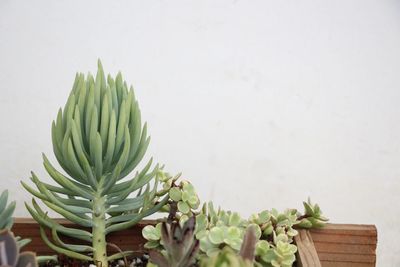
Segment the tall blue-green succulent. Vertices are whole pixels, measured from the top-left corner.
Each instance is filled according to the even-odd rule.
[[[135,172],[134,176],[128,179],[123,179],[137,168],[144,156],[150,141],[146,124],[142,125],[140,109],[132,87],[128,88],[120,73],[114,78],[110,76],[106,77],[99,60],[97,76],[80,74],[76,75],[72,90],[64,108],[59,110],[56,120],[52,123],[52,139],[54,154],[64,172],[57,170],[47,157],[43,154],[43,163],[47,172],[57,185],[42,182],[32,171],[31,181],[36,185],[37,191],[22,181],[23,186],[33,195],[41,200],[48,207],[68,220],[91,230],[74,229],[66,227],[49,218],[33,198],[32,205],[26,204],[27,209],[43,228],[51,228],[53,242],[41,230],[44,241],[55,251],[78,259],[91,260],[103,267],[107,267],[109,260],[122,256],[121,253],[109,256],[107,252],[106,234],[128,228],[147,216],[157,211],[167,202],[167,198],[156,200],[161,196],[157,192],[158,176],[161,171],[157,164],[154,168],[150,159],[143,169]],[[59,233],[87,242],[92,245],[78,245],[66,244],[60,239]],[[135,198],[130,195],[137,191]]]

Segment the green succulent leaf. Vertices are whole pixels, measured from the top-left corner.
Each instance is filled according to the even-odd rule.
[[[224,242],[224,238],[225,234],[224,233],[224,229],[220,227],[215,227],[211,229],[209,233],[209,239],[211,242],[212,243],[216,245],[220,244]]]
[[[177,205],[178,205],[178,210],[184,214],[186,214],[190,212],[190,208],[188,204],[182,201],[179,201]]]
[[[235,226],[239,226],[240,222],[241,224],[242,219],[239,214],[240,213],[234,212],[229,216],[229,220],[228,225]]]
[[[270,249],[270,245],[268,241],[264,240],[259,240],[256,244],[256,250],[255,252],[257,256],[262,256],[267,254],[267,253]]]
[[[172,200],[177,202],[181,200],[182,198],[182,193],[179,188],[175,187],[172,187],[169,191],[169,195]]]
[[[148,225],[144,227],[142,231],[143,237],[147,239],[147,240],[154,241],[160,240],[161,236],[160,226],[159,228],[158,226],[159,225],[158,223],[157,227],[151,226],[153,225]]]

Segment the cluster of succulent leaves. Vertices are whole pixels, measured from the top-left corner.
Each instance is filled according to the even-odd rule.
[[[186,208],[182,211],[178,208],[175,216],[182,226],[191,214],[196,217],[195,238],[200,241],[200,248],[197,258],[200,265],[204,262],[211,265],[212,259],[231,262],[237,261],[238,266],[247,266],[246,263],[241,263],[241,259],[236,259],[238,253],[242,245],[246,230],[250,227],[254,227],[257,240],[255,247],[255,259],[251,266],[262,266],[285,267],[292,266],[295,260],[295,255],[297,248],[293,243],[293,239],[298,233],[295,228],[310,228],[323,227],[327,220],[322,214],[318,204],[313,205],[309,200],[303,203],[305,211],[303,215],[295,209],[288,209],[283,212],[279,212],[275,209],[263,211],[252,215],[247,219],[242,218],[239,213],[215,208],[211,202],[203,204],[202,209],[198,210],[192,208],[188,212]],[[150,225],[145,227],[142,232],[147,241],[145,245],[146,249],[158,250],[165,254],[165,248],[162,237],[161,222],[154,226]],[[192,185],[187,182],[181,182],[178,187],[173,185],[177,182],[171,178],[172,182],[165,178],[164,183],[171,184],[169,188],[170,204],[164,209],[169,210],[181,201],[187,201],[188,198],[183,199],[184,185],[190,184],[190,192],[193,199],[199,199]]]
[[[305,213],[299,220],[298,226],[304,228],[320,228],[324,226],[328,220],[328,218],[324,217],[320,208],[318,204],[312,205],[312,204],[309,198],[307,202],[303,202],[304,207],[305,209]]]
[[[13,218],[12,216],[16,206],[16,202],[14,201],[8,203],[8,190],[4,190],[0,195],[0,231],[11,230],[13,223]],[[15,237],[18,247],[21,248],[27,244],[32,240],[28,239],[21,239],[19,236]]]
[[[150,258],[151,260],[147,267],[155,266],[164,267],[186,267],[193,266],[196,262],[196,256],[199,249],[199,241],[195,237],[195,217],[191,216],[182,226],[177,221],[161,222],[161,241],[165,250],[161,251],[155,250],[150,250]]]
[[[162,171],[159,165],[153,166],[151,158],[141,170],[137,168],[144,156],[150,141],[148,136],[146,123],[142,124],[139,106],[132,87],[128,88],[120,72],[114,79],[110,74],[106,77],[99,60],[97,73],[94,78],[90,73],[86,76],[82,73],[76,75],[72,90],[64,108],[59,110],[56,120],[52,123],[52,139],[54,154],[63,171],[57,170],[47,157],[43,154],[43,164],[48,174],[57,185],[42,182],[37,175],[32,172],[31,181],[35,184],[36,190],[23,181],[23,186],[34,196],[39,199],[49,208],[75,224],[86,228],[85,230],[64,226],[48,217],[47,214],[33,198],[32,205],[25,204],[32,217],[42,226],[41,235],[48,246],[57,252],[73,258],[95,262],[103,267],[107,267],[110,261],[130,253],[126,252],[108,255],[106,237],[110,233],[131,227],[143,218],[156,212],[167,203],[168,196],[163,197],[162,192],[157,192],[159,181]],[[81,245],[69,244],[60,239],[61,234],[82,241]],[[52,229],[52,240],[46,236],[44,229]],[[134,170],[134,175],[127,177]]]
[[[14,200],[12,202],[8,204],[8,191],[6,190],[0,194],[0,230],[11,229],[11,228],[13,224],[13,220],[12,215],[15,209],[16,204]]]
[[[217,251],[210,256],[206,257],[202,257],[199,263],[200,267],[249,267],[254,266],[255,252],[255,247],[258,240],[257,235],[257,227],[254,225],[249,225],[246,230],[243,239],[239,253],[236,252],[228,246],[226,246],[221,250]]]
[[[296,246],[292,244],[293,238],[298,232],[291,227],[297,224],[297,217],[298,215],[296,210],[290,210],[280,213],[274,209],[270,211],[264,211],[253,215],[247,220],[243,219],[238,213],[219,209],[216,211],[212,204],[208,202],[208,211],[205,204],[198,217],[203,218],[206,214],[206,219],[204,223],[198,223],[197,236],[200,240],[200,249],[209,257],[220,251],[221,247],[228,247],[237,253],[242,243],[243,237],[247,227],[252,226],[256,229],[256,236],[258,240],[255,247],[255,266],[268,266],[281,267],[291,266],[295,260]]]

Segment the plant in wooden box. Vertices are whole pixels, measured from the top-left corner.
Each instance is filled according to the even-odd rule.
[[[295,227],[306,228],[314,228],[324,226],[327,220],[322,214],[318,205],[314,205],[309,201],[303,203],[305,210],[304,215],[295,209],[288,209],[282,214],[275,209],[263,211],[253,215],[247,220],[242,218],[239,213],[214,208],[211,202],[205,203],[200,211],[196,210],[199,205],[198,197],[193,187],[189,182],[183,181],[176,185],[176,178],[171,178],[163,183],[172,185],[168,188],[170,199],[166,209],[170,211],[168,219],[174,218],[183,225],[192,215],[196,217],[195,238],[200,241],[200,248],[197,257],[197,264],[204,266],[204,264],[213,262],[210,257],[219,263],[218,259],[236,262],[234,255],[239,252],[244,242],[246,230],[250,227],[255,231],[256,241],[254,251],[255,256],[250,266],[257,266],[290,267],[294,262],[297,248],[293,243],[293,239],[298,233]],[[155,226],[149,225],[143,229],[143,235],[148,241],[145,246],[149,249],[157,250],[161,253],[167,253],[162,236],[162,222]],[[177,210],[172,216],[170,210]],[[239,258],[237,262],[242,262]]]
[[[33,198],[32,205],[25,204],[32,217],[42,226],[41,235],[48,246],[59,253],[78,259],[92,261],[103,267],[107,267],[109,261],[123,256],[130,252],[107,255],[106,234],[133,226],[143,218],[159,210],[167,201],[168,197],[162,198],[162,193],[157,193],[158,178],[161,171],[159,166],[152,167],[151,158],[141,171],[137,171],[133,178],[122,180],[136,168],[144,156],[150,141],[146,124],[142,125],[139,106],[131,86],[130,90],[119,72],[114,80],[109,74],[106,80],[102,66],[99,60],[97,74],[95,78],[89,73],[85,79],[84,74],[77,74],[70,94],[64,109],[60,109],[56,119],[52,125],[52,140],[54,152],[58,162],[66,174],[59,171],[52,165],[47,157],[43,154],[43,161],[46,171],[58,186],[43,182],[32,172],[31,180],[36,185],[37,191],[22,181],[23,186],[34,196],[42,200],[45,205],[70,221],[80,226],[90,228],[90,231],[65,227],[48,217],[46,213]],[[80,245],[66,244],[60,239],[59,233],[88,243],[91,245]],[[49,240],[43,228],[51,229],[53,242]],[[136,197],[129,196],[136,191]]]

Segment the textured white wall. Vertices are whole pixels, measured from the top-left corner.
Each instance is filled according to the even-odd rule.
[[[337,222],[377,224],[379,232],[378,266],[400,266],[400,211],[399,207],[400,195],[400,1],[392,1],[112,1],[101,3],[97,1],[29,1],[1,0],[0,5],[0,188],[8,188],[18,203],[17,216],[28,216],[22,202],[31,198],[19,185],[20,180],[28,180],[30,170],[34,170],[44,179],[48,179],[41,165],[41,151],[51,155],[50,124],[60,106],[64,104],[76,71],[95,71],[97,57],[101,58],[107,72],[115,73],[121,69],[127,80],[135,86],[145,120],[149,122],[152,141],[149,152],[172,172],[181,172],[196,185],[203,200],[212,200],[226,208],[238,210],[245,215],[267,208],[301,207],[301,201],[309,196],[320,204],[328,217]]]

